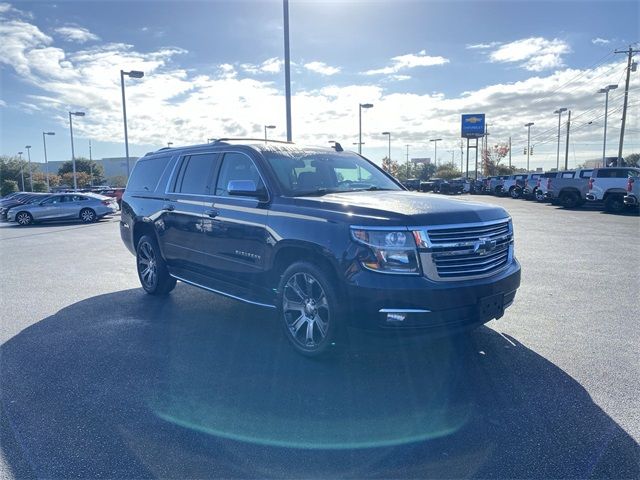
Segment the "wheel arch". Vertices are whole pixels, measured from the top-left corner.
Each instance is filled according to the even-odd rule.
[[[303,242],[295,241],[297,242],[287,242],[279,246],[273,255],[270,266],[271,280],[276,283],[279,283],[280,276],[282,275],[288,266],[298,261],[306,261],[321,268],[335,280],[339,280],[338,269],[338,264],[328,251],[320,245],[305,241]]]

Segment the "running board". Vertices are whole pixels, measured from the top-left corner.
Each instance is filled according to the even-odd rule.
[[[207,286],[201,284],[181,277],[174,274],[169,274],[174,278],[180,281],[205,290],[236,300],[249,304],[266,308],[276,309],[275,305],[263,303],[251,300],[241,297]]]

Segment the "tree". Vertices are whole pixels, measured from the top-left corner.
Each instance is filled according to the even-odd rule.
[[[78,172],[77,170],[76,174],[77,184],[78,188],[83,188],[87,187],[91,185],[91,178],[89,174],[85,172]],[[61,175],[61,180],[63,185],[67,185],[72,188],[74,187],[73,172],[68,172]]]
[[[93,184],[101,184],[104,180],[104,170],[102,166],[95,161],[81,157],[75,158],[76,170],[77,173],[81,172],[85,173],[90,177],[91,173],[93,173]],[[63,177],[65,174],[73,172],[73,161],[65,161],[60,167],[57,174]],[[71,185],[73,185],[73,181],[72,179]]]
[[[123,188],[126,186],[127,180],[126,176],[119,175],[121,176],[117,176],[109,177],[107,180],[108,185],[115,187]]]
[[[625,165],[627,166],[631,166],[636,167],[640,166],[640,154],[638,153],[632,153],[624,158]]]
[[[39,181],[35,181],[34,179],[33,186],[33,191],[36,192],[47,192],[47,185],[45,182]]]
[[[500,165],[500,162],[508,155],[510,150],[508,142],[503,142],[482,150],[481,152],[482,164],[482,170],[485,175],[490,176],[497,175],[497,169]]]
[[[34,184],[34,189],[36,182],[40,183],[44,183],[46,185],[47,178],[47,174],[40,172],[34,172],[33,176]],[[60,185],[60,176],[53,173],[48,173],[49,181],[49,186],[54,187]]]
[[[25,184],[28,184],[28,170],[27,161],[23,160],[16,156],[1,155],[0,158],[0,179],[5,180],[12,180],[16,182],[23,191],[24,189],[24,185],[22,185],[22,173],[24,173]]]
[[[15,180],[11,180],[5,179],[4,181],[3,179],[0,189],[0,193],[3,197],[10,194],[18,191],[18,184]]]
[[[430,179],[435,174],[436,170],[435,164],[427,163],[417,165],[418,171],[416,176],[423,181]]]
[[[440,178],[447,179],[447,180],[459,177],[462,175],[458,168],[454,163],[448,163],[446,164],[441,164],[435,172],[435,177]]]
[[[382,167],[386,172],[390,174],[394,177],[397,177],[398,175],[399,166],[397,162],[392,160],[385,156],[382,160]]]

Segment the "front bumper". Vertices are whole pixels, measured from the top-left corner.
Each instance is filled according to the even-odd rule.
[[[512,262],[505,270],[491,277],[455,282],[436,282],[421,276],[406,276],[388,275],[362,270],[349,281],[346,286],[350,324],[353,327],[376,331],[401,330],[417,333],[453,332],[475,327],[502,316],[504,309],[512,303],[520,283],[520,265],[514,258]],[[497,304],[491,309],[488,302]]]

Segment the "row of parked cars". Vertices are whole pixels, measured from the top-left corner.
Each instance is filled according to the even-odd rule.
[[[26,226],[38,222],[65,220],[78,220],[84,223],[92,223],[107,215],[114,214],[119,210],[119,206],[115,198],[102,195],[91,192],[70,192],[52,193],[15,192],[0,199],[0,220],[14,222],[21,226]]]
[[[588,202],[602,204],[605,210],[612,213],[621,213],[627,208],[638,208],[640,196],[640,168],[632,167],[605,167],[603,168],[579,169],[570,171],[544,172],[487,177],[484,181],[483,192],[500,196],[509,196],[513,198],[526,198],[535,199],[541,202],[549,201],[567,208],[576,208]]]

